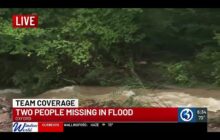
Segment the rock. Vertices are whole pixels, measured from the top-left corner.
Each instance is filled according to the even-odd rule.
[[[0,100],[1,102],[5,102],[6,101],[6,97],[1,97]]]
[[[0,108],[5,108],[3,107],[7,108],[10,108],[11,106],[11,101],[9,100],[5,97],[0,97]]]
[[[2,123],[11,121],[10,115],[7,113],[2,113],[4,114],[0,114],[0,123]]]
[[[5,123],[0,123],[0,132],[11,132],[12,130],[11,131],[12,126],[12,122],[3,122]]]
[[[5,112],[9,112],[10,110],[8,108],[4,107],[2,108],[3,114]]]

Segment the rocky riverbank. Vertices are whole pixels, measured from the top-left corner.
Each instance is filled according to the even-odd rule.
[[[0,97],[0,132],[6,132],[11,131],[11,123],[12,125],[11,118],[11,101],[9,100],[5,97]]]

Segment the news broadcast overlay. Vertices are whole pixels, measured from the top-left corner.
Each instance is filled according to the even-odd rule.
[[[96,128],[101,128],[118,129],[124,127],[134,129],[135,127],[140,128],[148,127],[153,124],[162,123],[168,128],[168,123],[172,128],[172,125],[180,124],[184,125],[188,124],[192,125],[199,124],[205,126],[207,125],[207,108],[147,108],[143,107],[121,108],[117,107],[115,108],[105,107],[101,108],[93,107],[79,107],[79,103],[78,99],[13,99],[13,118],[12,131],[15,132],[64,132],[73,130],[81,128],[85,129]]]
[[[22,14],[18,15],[13,15],[12,18],[12,27],[15,28],[37,28],[38,26],[38,15],[34,14],[27,14],[23,15],[25,14]]]

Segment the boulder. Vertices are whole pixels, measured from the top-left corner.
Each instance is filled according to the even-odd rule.
[[[0,123],[8,122],[12,120],[11,119],[9,113],[3,113],[1,114],[0,115]]]

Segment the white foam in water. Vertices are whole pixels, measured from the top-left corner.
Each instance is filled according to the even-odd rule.
[[[161,105],[165,107],[203,107],[207,107],[209,111],[216,112],[219,110],[220,110],[220,100],[219,100],[212,98],[205,98],[193,96],[185,93],[179,92],[162,92],[158,93],[154,93],[154,96],[150,95],[151,96],[146,95],[140,96],[136,96],[135,99],[141,101],[141,102],[145,102],[151,105],[156,106],[155,101],[158,102],[160,102]]]
[[[220,109],[220,100],[213,98],[207,98],[195,96],[182,92],[165,92],[151,93],[147,93],[143,95],[139,95],[135,94],[135,92],[131,90],[125,90],[120,94],[128,98],[134,95],[134,99],[140,102],[145,106],[160,107],[207,107],[209,111],[216,112]],[[66,97],[70,97],[66,95],[71,95],[76,92],[75,91],[75,87],[73,86],[70,86],[62,88],[48,91],[43,94],[41,94],[41,97]],[[110,99],[115,97],[110,97],[107,95],[97,95],[93,97],[101,98],[101,100],[105,100],[105,98],[106,98]]]
[[[131,90],[128,91],[124,91],[123,90],[122,95],[124,95],[128,97],[134,96],[135,94],[136,93]]]
[[[3,89],[5,90],[0,90],[0,94],[6,94],[10,93],[17,94],[21,94],[21,90],[17,89]]]
[[[64,92],[68,92],[66,91],[73,92],[74,90],[74,86],[67,86],[59,89],[51,90],[51,92],[62,92],[60,93]]]

